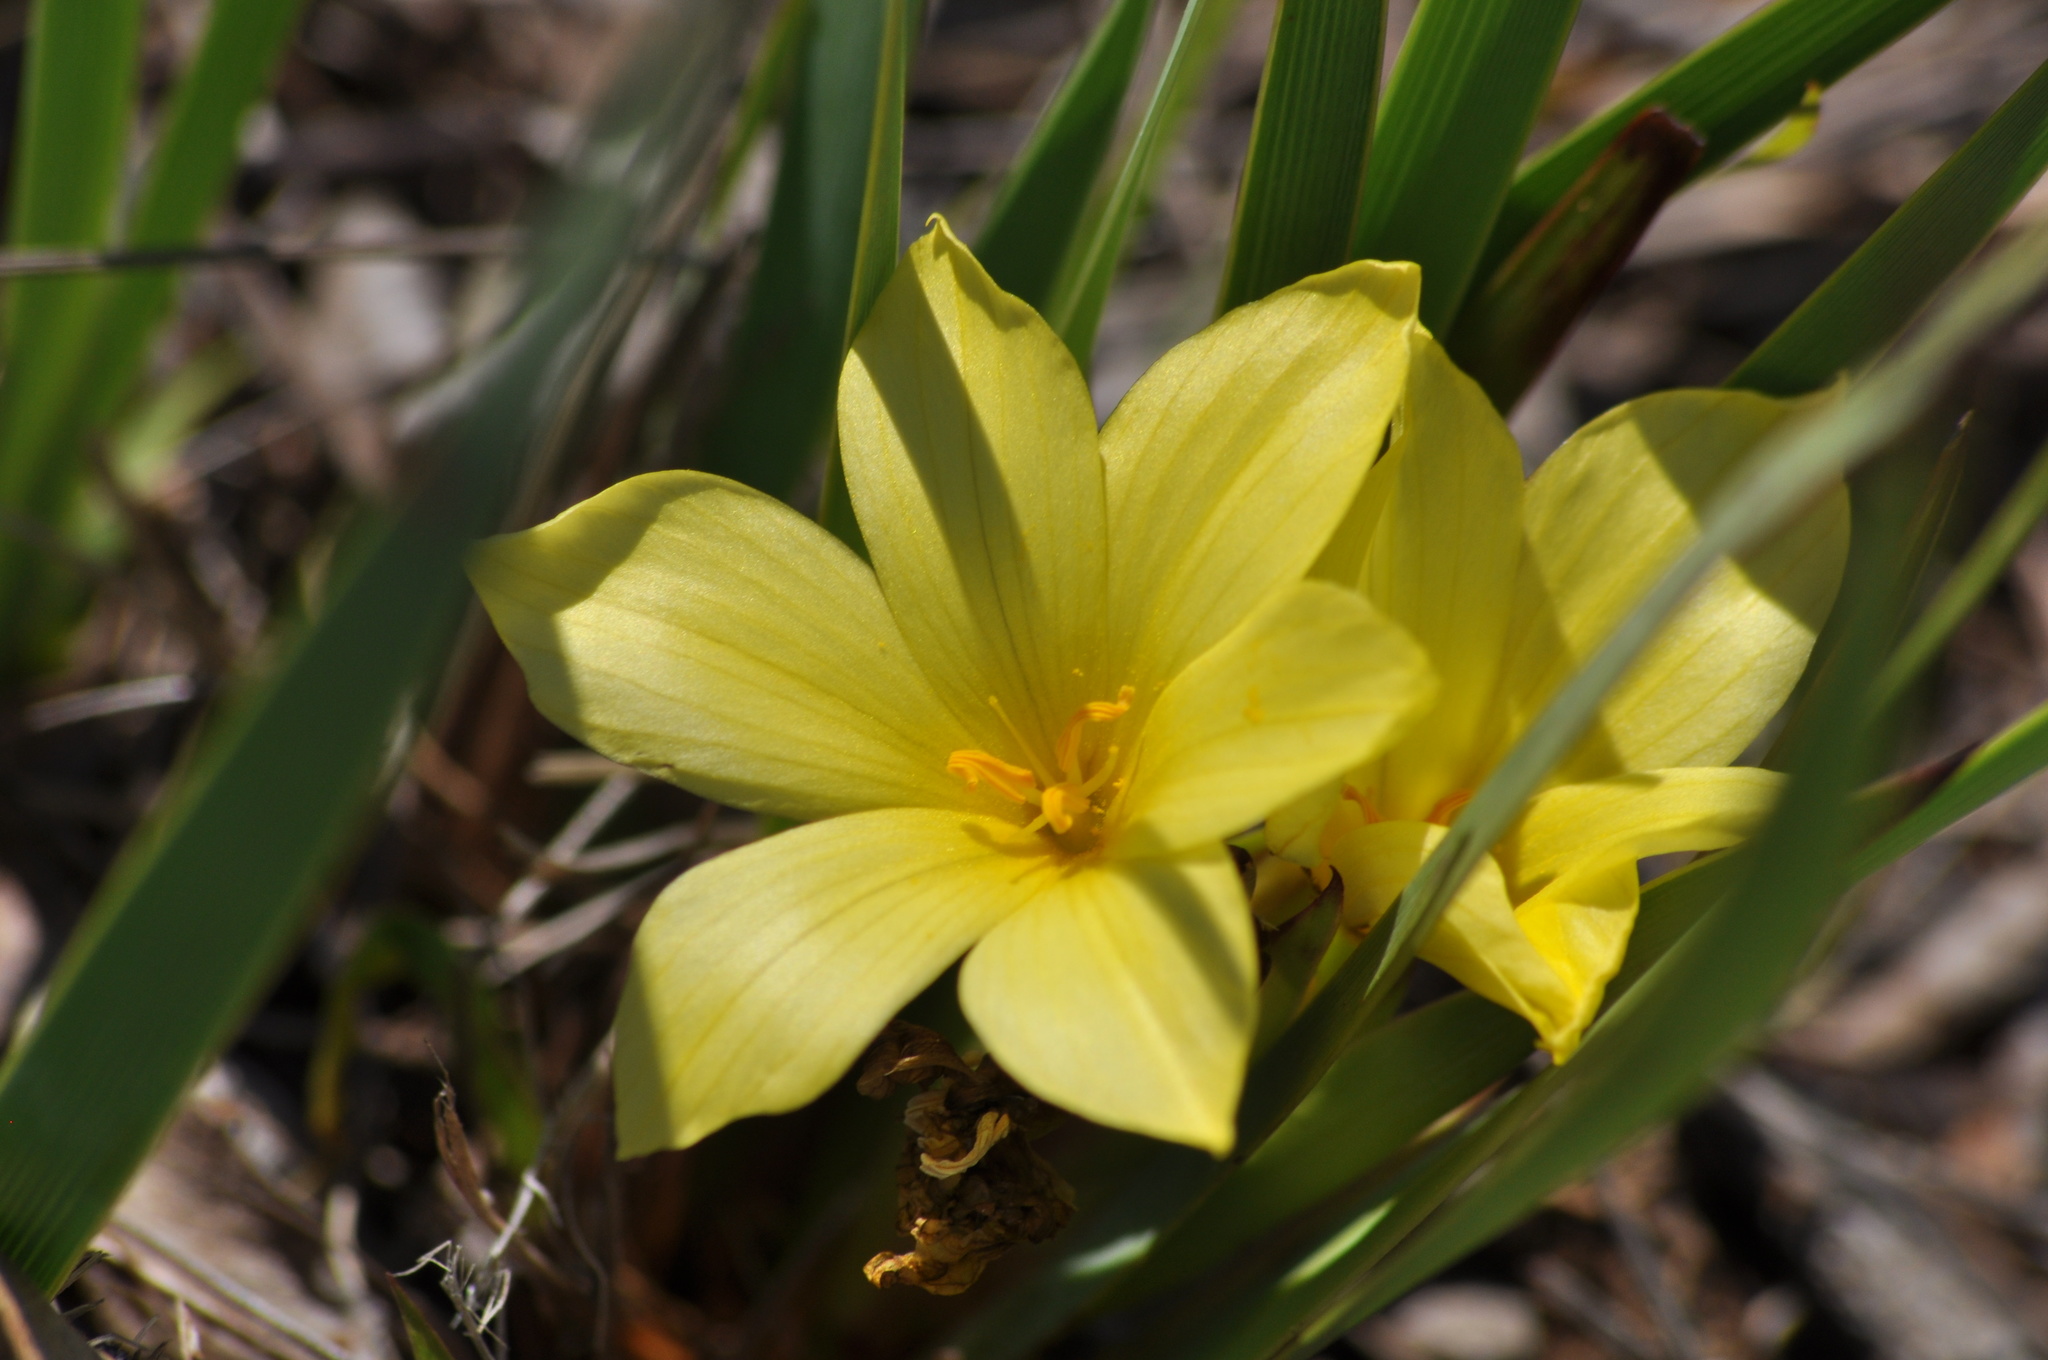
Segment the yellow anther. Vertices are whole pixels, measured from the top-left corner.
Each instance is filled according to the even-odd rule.
[[[1039,797],[1034,774],[1028,769],[1013,765],[979,749],[954,750],[946,762],[946,772],[962,779],[970,789],[978,789],[985,782],[996,792],[1018,803],[1036,803]]]

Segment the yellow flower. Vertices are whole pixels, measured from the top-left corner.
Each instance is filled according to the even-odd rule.
[[[1323,875],[1333,866],[1344,880],[1346,923],[1363,930],[1391,904],[1477,786],[1561,685],[1697,532],[1696,506],[1794,405],[1738,391],[1671,391],[1627,403],[1583,427],[1524,484],[1516,443],[1484,395],[1419,328],[1395,436],[1314,574],[1350,582],[1421,641],[1442,682],[1441,700],[1388,751],[1268,821],[1268,846]],[[1569,1058],[1621,961],[1638,905],[1637,860],[1648,855],[1726,847],[1752,831],[1774,798],[1779,777],[1757,768],[1730,767],[1782,705],[1800,674],[1841,579],[1848,539],[1847,494],[1838,486],[1781,536],[1739,565],[1723,561],[1606,701],[1597,724],[1471,877],[1419,954],[1474,990],[1527,1018],[1556,1059]]]
[[[847,480],[874,567],[782,503],[712,475],[673,471],[629,479],[537,528],[483,544],[471,575],[543,713],[597,749],[721,803],[810,823],[701,865],[663,892],[640,931],[616,1032],[617,1132],[623,1156],[694,1142],[737,1117],[798,1107],[826,1089],[896,1011],[961,956],[960,1000],[982,1043],[1034,1093],[1096,1121],[1217,1151],[1227,1150],[1253,1022],[1256,961],[1248,902],[1221,840],[1384,747],[1435,689],[1420,648],[1352,591],[1303,577],[1358,490],[1404,383],[1418,282],[1413,266],[1348,265],[1237,311],[1171,352],[1139,382],[1098,435],[1085,381],[1060,341],[1028,306],[999,290],[942,223],[913,246],[859,336],[841,377],[838,420]]]

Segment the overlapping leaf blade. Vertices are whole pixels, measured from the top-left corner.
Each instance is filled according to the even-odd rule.
[[[1843,371],[1859,367],[1893,341],[1947,279],[1977,251],[2048,166],[2048,65],[2042,66],[2017,92],[1739,367],[1726,384],[1776,395],[1796,395],[1823,387]]]
[[[1447,330],[1469,287],[1578,9],[1577,0],[1423,0],[1390,78],[1353,228],[1350,257],[1414,261],[1423,267],[1422,319],[1434,329]]]
[[[576,404],[602,371],[653,271],[651,222],[676,231],[713,180],[697,173],[721,124],[730,67],[746,30],[747,8],[730,0],[700,0],[678,15],[667,40],[649,48],[661,81],[592,139],[593,175],[559,216],[541,247],[536,293],[492,351],[452,387],[462,410],[416,494],[400,508],[369,514],[340,556],[322,611],[281,645],[273,667],[211,718],[194,754],[144,829],[132,839],[58,964],[40,1020],[0,1070],[0,1250],[46,1290],[61,1279],[198,1072],[254,1002],[302,927],[310,901],[358,830],[379,785],[409,747],[410,718],[431,686],[469,598],[460,563],[470,541],[495,527],[573,425]]]
[[[137,67],[143,8],[139,0],[86,5],[40,0],[31,12],[29,49],[10,193],[9,243],[17,247],[98,246],[110,241],[140,76]],[[98,283],[90,278],[19,279],[8,291],[4,310],[7,370],[0,388],[0,509],[49,529],[57,517],[69,479],[50,454],[49,435],[52,387],[84,340],[90,317],[84,307]],[[19,535],[0,535],[0,665],[17,665],[32,636],[23,615],[29,601],[35,560]]]
[[[840,353],[842,361],[895,268],[899,252],[904,119],[909,60],[919,0],[885,0],[884,27],[879,51],[866,150],[866,167],[856,236],[851,284],[844,312]],[[852,509],[834,436],[820,498],[819,521],[859,551],[863,540]]]
[[[1276,12],[1217,308],[1219,313],[1262,296],[1303,277],[1339,266],[1346,258],[1372,135],[1386,19],[1384,0],[1284,0]]]
[[[1164,152],[1208,70],[1241,0],[1188,0],[1165,65],[1138,130],[1119,168],[1105,203],[1071,251],[1069,261],[1042,310],[1086,372],[1092,353],[1095,336],[1131,227],[1157,173]]]
[[[814,474],[829,435],[870,172],[870,146],[891,5],[881,0],[810,0],[807,27],[783,130],[781,163],[755,278],[741,327],[723,361],[729,377],[725,395],[706,432],[698,465],[780,496],[789,496]]]
[[[975,246],[978,258],[1000,286],[1044,310],[1084,227],[1089,200],[1110,150],[1153,10],[1152,0],[1117,0],[1096,28],[1006,176]]]
[[[1486,273],[1507,255],[1633,117],[1656,106],[1700,134],[1707,146],[1696,173],[1708,172],[1798,108],[1810,82],[1828,87],[1946,4],[1948,0],[1776,0],[1543,150],[1517,173],[1483,252]]]

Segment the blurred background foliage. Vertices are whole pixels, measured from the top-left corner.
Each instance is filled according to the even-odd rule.
[[[104,1353],[302,1357],[622,1354],[637,1357],[1156,1355],[1467,1360],[2026,1356],[2048,1350],[2048,800],[2029,776],[2048,762],[2047,313],[2035,308],[2048,145],[2048,6],[2026,0],[1395,0],[624,0],[55,0],[0,4],[0,121],[9,244],[0,393],[0,934],[0,1242],[12,1299],[52,1291]],[[689,1153],[611,1160],[604,1041],[633,924],[668,877],[762,828],[574,748],[530,709],[518,670],[473,619],[456,565],[467,541],[655,466],[705,466],[790,497],[850,533],[830,472],[829,404],[843,346],[906,238],[940,210],[1085,358],[1104,414],[1151,361],[1223,308],[1358,255],[1421,259],[1427,319],[1504,408],[1532,468],[1578,423],[1637,393],[1683,384],[1807,392],[1872,362],[1995,232],[2014,248],[1708,523],[1731,543],[1798,502],[1797,480],[1860,463],[1852,586],[1770,762],[1792,770],[1796,797],[1747,855],[1660,865],[1611,1017],[1564,1070],[1530,1062],[1527,1027],[1406,961],[1433,901],[1425,883],[1260,1060],[1247,1096],[1241,1166],[1069,1123],[1039,1145],[1078,1191],[1075,1225],[952,1300],[868,1287],[859,1263],[892,1248],[901,1109],[839,1089],[811,1109],[730,1129]],[[1512,814],[1542,744],[1476,799],[1466,829]],[[1267,941],[1278,979],[1321,946],[1299,930]],[[947,980],[910,1016],[957,1035]],[[1750,1058],[1727,1066],[1728,1049],[1776,1013]]]

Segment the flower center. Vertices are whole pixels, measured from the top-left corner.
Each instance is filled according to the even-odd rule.
[[[1135,690],[1128,685],[1121,687],[1116,700],[1087,702],[1070,718],[1053,747],[1055,778],[1048,773],[1011,763],[980,749],[955,750],[947,759],[946,771],[962,779],[970,789],[987,788],[1017,804],[1038,808],[1038,815],[1025,826],[1026,831],[1044,831],[1063,849],[1077,853],[1092,848],[1098,839],[1102,816],[1121,792],[1125,781],[1116,775],[1120,747],[1111,743],[1093,756],[1083,748],[1089,725],[1115,722],[1130,711]],[[1024,750],[1031,748],[993,696],[988,700]],[[1111,796],[1098,804],[1095,798],[1107,786]]]

